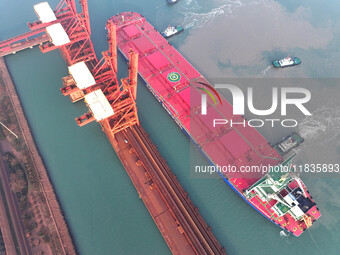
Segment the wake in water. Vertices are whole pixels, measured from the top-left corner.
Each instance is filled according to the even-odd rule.
[[[340,134],[339,129],[340,131],[340,110],[336,107],[329,107],[325,106],[317,110],[300,122],[299,129],[300,134],[303,138],[308,139],[314,140],[319,138],[327,132],[327,137],[324,138],[323,143],[328,143],[335,140]]]
[[[158,9],[159,8],[167,5],[166,1],[165,3],[164,3],[160,5],[155,7],[155,9]]]
[[[222,0],[218,1],[218,6],[213,8],[206,12],[197,12],[203,8],[198,4],[197,0],[185,0],[185,6],[182,13],[184,16],[184,20],[182,23],[185,29],[192,28],[197,28],[205,25],[209,23],[214,20],[217,16],[222,15],[226,15],[232,13],[233,9],[245,6],[245,4],[238,0]],[[252,4],[257,3],[255,1],[248,4]]]
[[[184,7],[185,11],[197,11],[202,8],[199,4],[197,0],[185,0],[185,5]]]
[[[324,255],[324,253],[314,239],[309,229],[307,229],[311,238],[311,239],[317,248],[318,248],[322,255]]]
[[[272,65],[269,65],[269,66],[265,68],[266,69],[261,72],[261,76],[265,76],[267,73],[272,67]]]
[[[286,243],[289,244],[290,244],[289,240],[289,236],[291,235],[288,234],[283,230],[280,231],[280,236],[284,238]]]
[[[281,230],[283,231],[280,231],[280,236],[287,237],[290,235],[287,235],[285,231]]]

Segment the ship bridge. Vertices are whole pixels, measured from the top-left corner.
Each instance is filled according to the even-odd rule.
[[[281,164],[272,168],[266,175],[244,192],[246,197],[250,199],[256,195],[264,202],[271,204],[271,208],[275,214],[276,214],[280,217],[288,213],[296,220],[301,219],[309,209],[313,207],[315,204],[305,193],[301,182],[297,176],[296,177],[292,171],[292,160],[295,155],[293,155]],[[290,186],[290,184],[295,182],[297,185],[293,190]]]

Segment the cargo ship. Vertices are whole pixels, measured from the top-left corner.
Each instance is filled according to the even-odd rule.
[[[281,228],[298,237],[316,221],[321,215],[305,184],[292,171],[292,157],[285,160],[265,139],[255,128],[249,126],[241,115],[233,115],[233,109],[230,103],[224,98],[217,95],[219,99],[215,101],[214,97],[207,97],[205,93],[212,94],[201,84],[209,84],[206,78],[197,71],[142,15],[132,12],[125,12],[110,18],[117,26],[117,45],[121,53],[127,58],[131,49],[139,54],[138,70],[147,87],[182,130],[196,145],[212,166],[230,166],[237,169],[235,173],[224,168],[218,173],[229,186],[249,204],[261,214]],[[214,119],[228,119],[245,125],[232,126],[227,124],[214,127],[212,123]],[[267,165],[273,171],[249,172],[241,171],[242,168],[256,167],[260,168]],[[206,114],[202,114],[201,99],[204,95],[207,99],[206,104]]]
[[[295,57],[292,58],[288,56],[288,57],[278,60],[274,60],[273,63],[273,65],[276,67],[280,67],[282,68],[290,66],[294,66],[300,64],[301,64],[301,60],[299,58]]]

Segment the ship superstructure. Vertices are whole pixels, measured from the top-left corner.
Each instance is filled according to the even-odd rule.
[[[301,60],[299,58],[295,57],[292,57],[294,58],[288,56],[288,57],[278,60],[273,61],[273,65],[276,67],[280,67],[282,68],[290,66],[292,66],[296,65],[301,64]]]
[[[176,26],[170,26],[170,25],[162,32],[160,33],[166,38],[170,37],[183,31],[183,28],[179,25],[175,27]]]

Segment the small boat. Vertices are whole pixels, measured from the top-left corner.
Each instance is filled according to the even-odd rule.
[[[160,33],[166,38],[167,38],[171,36],[179,33],[183,31],[184,30],[180,25],[176,26],[177,27],[171,26],[170,25],[162,32]]]
[[[291,58],[291,57],[288,56],[288,57],[278,60],[276,60],[272,62],[275,67],[279,67],[283,68],[284,67],[297,65],[301,63],[300,59],[296,57]]]
[[[167,3],[170,4],[176,3],[178,0],[167,0]]]

